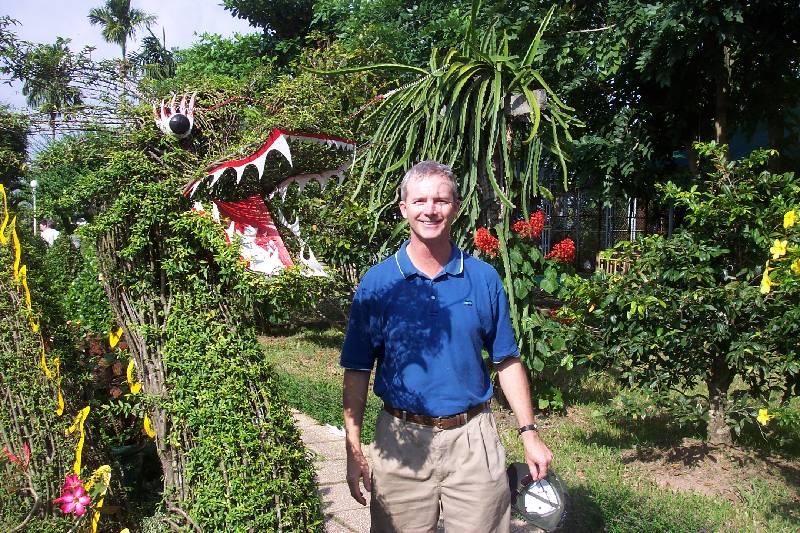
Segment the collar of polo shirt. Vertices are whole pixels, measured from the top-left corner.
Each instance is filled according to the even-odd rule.
[[[414,266],[407,252],[407,247],[411,241],[407,240],[403,244],[394,255],[395,263],[401,275],[407,279],[415,275],[422,277],[427,277]],[[446,264],[441,272],[435,278],[441,277],[445,273],[452,275],[459,275],[463,273],[464,260],[463,253],[451,240],[451,254],[447,264]]]

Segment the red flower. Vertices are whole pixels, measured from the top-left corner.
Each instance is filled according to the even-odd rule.
[[[512,225],[512,229],[514,232],[522,237],[528,237],[530,234],[530,227],[527,221],[523,220],[518,220]]]
[[[478,249],[492,257],[496,257],[499,249],[499,240],[491,234],[487,228],[480,228],[476,230],[474,237],[474,244]]]
[[[534,238],[539,238],[541,235],[544,228],[545,218],[545,214],[541,211],[536,211],[530,215],[528,226],[529,225],[530,235]]]
[[[571,263],[575,260],[576,250],[574,242],[569,238],[567,238],[554,245],[549,253],[545,257],[545,259],[552,259],[566,263]]]

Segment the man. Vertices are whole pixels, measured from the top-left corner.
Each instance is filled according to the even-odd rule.
[[[410,227],[410,239],[391,257],[367,271],[355,295],[340,362],[344,369],[344,414],[346,434],[347,479],[352,497],[365,506],[360,481],[371,494],[372,532],[435,532],[441,508],[447,532],[508,532],[510,525],[510,500],[505,471],[505,451],[499,441],[493,417],[487,406],[493,390],[480,350],[486,349],[498,371],[500,383],[518,420],[527,462],[535,479],[544,478],[553,456],[536,432],[527,376],[522,366],[509,317],[508,303],[499,276],[491,266],[461,251],[449,240],[451,224],[458,211],[457,189],[450,167],[428,160],[413,166],[403,178],[399,208]],[[374,390],[385,404],[377,423],[371,472],[360,443],[362,421],[372,367],[377,359]]]
[[[48,246],[52,246],[60,234],[60,232],[55,229],[53,221],[45,219],[40,222],[39,226],[41,238],[47,242]]]

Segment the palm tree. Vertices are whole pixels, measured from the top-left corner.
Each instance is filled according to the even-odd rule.
[[[106,42],[117,44],[121,47],[123,62],[126,58],[127,49],[126,45],[129,38],[134,36],[138,28],[152,24],[156,20],[156,16],[131,7],[131,0],[106,0],[105,5],[101,7],[91,8],[88,17],[91,24],[102,26],[102,36]]]
[[[38,45],[27,54],[27,65],[23,79],[23,85],[22,92],[26,99],[27,104],[50,116],[50,122],[53,138],[56,132],[56,118],[65,111],[67,107],[82,104],[81,92],[71,85],[73,70],[73,59],[68,46],[69,40],[58,37],[55,43]]]

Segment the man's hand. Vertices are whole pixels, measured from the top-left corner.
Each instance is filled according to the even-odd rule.
[[[518,358],[508,358],[498,366],[498,374],[501,386],[517,419],[519,426],[523,427],[534,423],[534,419],[528,379],[525,369]],[[538,433],[530,430],[520,434],[524,447],[526,461],[529,467],[531,475],[536,482],[546,476],[550,464],[553,458],[553,454],[542,441]]]
[[[347,469],[346,477],[352,497],[362,505],[366,505],[366,500],[360,489],[360,481],[362,481],[367,491],[371,492],[371,479],[369,465],[362,452],[360,438],[364,412],[369,384],[370,372],[345,369],[343,383],[344,422],[346,434]]]
[[[535,482],[547,476],[548,469],[553,459],[553,454],[543,442],[536,431],[526,431],[519,436],[522,437],[525,454],[525,458],[530,470],[530,474]]]
[[[346,478],[350,491],[352,497],[362,505],[366,505],[366,500],[360,489],[360,481],[363,480],[364,488],[371,493],[371,478],[369,465],[361,450],[353,451],[348,450],[347,457],[347,469]]]

